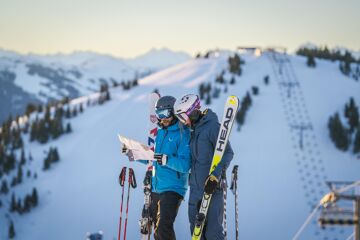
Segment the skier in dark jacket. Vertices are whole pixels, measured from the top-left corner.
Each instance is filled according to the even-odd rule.
[[[191,161],[189,142],[190,140],[190,132],[188,128],[180,123],[174,115],[173,108],[176,98],[169,96],[164,96],[159,99],[156,104],[156,115],[159,122],[159,126],[155,144],[155,152],[154,156],[155,160],[153,164],[155,174],[152,178],[151,209],[155,229],[154,234],[155,240],[175,240],[176,238],[173,226],[180,205],[185,196],[188,186],[188,180]],[[147,164],[147,161],[139,160],[142,163]],[[127,148],[123,148],[123,152],[127,152]]]
[[[226,170],[230,163],[234,154],[230,144],[228,143],[221,161],[210,176],[209,172],[220,127],[217,115],[209,108],[204,111],[200,111],[200,101],[198,95],[188,94],[177,100],[174,107],[174,111],[177,118],[183,123],[191,128],[191,132],[190,147],[192,159],[191,166],[190,183],[190,191],[188,212],[191,234],[193,233],[196,216],[198,214],[200,205],[204,191],[212,195],[212,199],[208,211],[206,223],[201,239],[212,240],[223,240],[224,238],[222,223],[223,223],[224,199],[223,192],[220,186],[222,172]]]

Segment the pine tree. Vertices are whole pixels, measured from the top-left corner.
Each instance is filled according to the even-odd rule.
[[[353,150],[353,153],[358,154],[356,153],[360,153],[360,127],[358,127],[355,135]]]
[[[17,179],[17,184],[23,183],[22,182],[23,175],[22,166],[21,165],[18,166]]]
[[[12,179],[11,183],[11,187],[12,187],[16,186],[18,181],[17,182],[17,178],[14,176]]]
[[[329,126],[330,132],[330,136],[333,141],[338,149],[345,151],[347,150],[350,144],[349,138],[347,132],[347,131],[342,124],[338,113],[337,113],[333,116],[335,117],[330,118],[328,126]]]
[[[33,188],[32,194],[31,197],[34,208],[35,207],[38,205],[38,194],[36,188]]]
[[[50,121],[50,105],[48,104],[45,111],[45,115],[44,118],[45,122],[49,123]]]
[[[60,159],[57,148],[56,147],[52,149],[52,156],[53,162],[56,162],[60,160]]]
[[[316,66],[316,64],[315,59],[313,55],[309,55],[307,59],[307,65],[308,67],[312,67],[315,68]]]
[[[199,96],[202,101],[204,99],[205,91],[204,87],[205,87],[203,83],[202,82],[199,86]]]
[[[22,214],[23,213],[23,209],[21,199],[19,198],[16,205],[16,209],[19,214]]]
[[[234,57],[229,57],[228,61],[229,67],[229,71],[232,73],[236,74],[240,76],[242,71],[241,70],[241,64],[243,63],[239,56],[236,54],[235,53]]]
[[[268,85],[269,83],[269,75],[267,75],[264,77],[264,81],[265,85]]]
[[[65,113],[65,117],[67,118],[71,118],[70,106],[68,104],[68,106]],[[90,100],[89,101],[90,103]]]
[[[207,94],[207,97],[205,103],[206,105],[210,105],[211,103],[211,98],[210,94]]]
[[[32,205],[32,200],[31,196],[27,195],[26,195],[23,201],[24,201],[23,206],[24,206],[23,208],[23,212],[25,212],[25,213],[30,211],[31,207],[33,204]]]
[[[71,122],[67,123],[66,130],[67,133],[71,133],[72,131],[71,124],[69,123]]]
[[[243,99],[242,104],[241,104],[245,111],[247,111],[247,109],[251,106],[252,102],[252,100],[249,92],[247,92],[245,97]]]
[[[4,179],[2,182],[2,183],[1,187],[0,192],[4,194],[7,194],[9,191],[8,185],[6,180]]]
[[[77,116],[77,110],[76,106],[73,107],[72,116],[75,117]]]
[[[16,159],[15,155],[13,151],[11,151],[10,154],[5,157],[5,161],[3,165],[3,169],[5,173],[7,173],[15,168]]]
[[[38,113],[42,113],[43,111],[43,107],[40,103],[37,108]]]
[[[238,125],[238,131],[242,130],[241,129],[241,126],[244,124],[246,112],[245,108],[243,106],[242,104],[242,106],[238,112],[237,111],[236,117],[236,121]]]
[[[23,147],[21,151],[20,164],[23,165],[27,162],[26,161],[24,149]]]
[[[5,155],[6,157],[4,147],[2,143],[1,142],[1,138],[0,140],[0,166],[4,166],[3,165],[5,161]]]
[[[15,198],[15,194],[13,193],[11,198],[10,209],[9,208],[10,212],[13,212],[17,210],[16,199]]]
[[[255,96],[259,94],[259,88],[257,86],[253,86],[252,89],[253,96],[254,94]]]
[[[11,221],[9,228],[8,235],[9,239],[12,239],[16,236],[15,229],[13,221]]]
[[[43,170],[46,170],[50,168],[51,163],[49,157],[47,156],[44,160]]]
[[[350,127],[350,132],[354,132],[354,130],[356,130],[359,124],[359,111],[353,98],[351,96],[350,101],[348,107],[348,114],[347,112],[348,123]]]
[[[138,80],[136,77],[133,81],[132,85],[133,87],[138,86]],[[107,90],[107,92],[108,92],[108,91]]]
[[[62,133],[63,135],[64,129],[63,130],[62,118],[60,117],[56,117],[58,118],[53,119],[50,124],[50,128],[51,134],[54,139],[58,138]]]
[[[58,106],[57,108],[56,106],[55,117],[56,118],[58,119],[63,117],[64,113],[63,107],[62,106]]]
[[[31,103],[27,104],[25,112],[25,115],[30,116],[30,114],[36,111],[37,110],[37,106],[34,104]]]
[[[236,82],[235,78],[236,77],[232,76],[230,82],[231,85],[234,85]]]
[[[33,141],[38,138],[38,123],[39,122],[35,121],[34,122],[33,121],[31,125],[30,136],[30,141]]]
[[[217,76],[215,82],[222,84],[225,82],[223,75],[224,74],[221,74]]]
[[[38,138],[37,138],[39,142],[43,144],[47,142],[49,139],[49,131],[47,125],[48,123],[44,120],[43,119],[39,121],[39,123],[38,128],[39,126]]]
[[[22,147],[23,146],[23,142],[21,136],[21,129],[17,128],[18,129],[13,129],[12,134],[12,138],[11,136],[12,141],[12,145],[13,149],[17,149]]]
[[[106,91],[105,96],[105,100],[108,101],[111,99],[110,92],[108,91]],[[137,86],[137,79],[136,81],[136,85],[133,86]]]

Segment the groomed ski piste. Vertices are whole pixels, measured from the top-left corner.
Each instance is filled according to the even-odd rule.
[[[342,112],[344,104],[352,97],[360,104],[360,83],[341,74],[336,63],[316,59],[317,67],[313,69],[306,66],[306,58],[292,55],[283,57],[289,61],[280,76],[277,70],[279,62],[273,59],[273,53],[265,53],[259,57],[249,54],[242,54],[241,58],[245,60],[242,77],[236,77],[236,85],[228,85],[227,93],[221,92],[220,97],[212,100],[211,105],[207,106],[202,101],[202,108],[210,107],[222,118],[224,104],[228,95],[236,95],[241,100],[253,85],[259,87],[259,96],[252,96],[252,106],[246,115],[245,124],[239,133],[236,124],[230,137],[235,156],[227,172],[229,182],[233,165],[238,164],[239,239],[292,239],[324,193],[329,192],[324,180],[353,181],[360,179],[360,159],[349,151],[344,153],[336,149],[330,139],[327,127],[328,118],[336,112]],[[207,59],[194,59],[153,74],[139,81],[139,86],[127,92],[117,88],[111,90],[111,101],[101,106],[90,107],[82,114],[71,120],[73,132],[45,145],[24,140],[34,159],[28,167],[38,172],[38,179],[28,180],[10,190],[7,200],[14,189],[18,197],[22,197],[36,185],[39,195],[40,205],[27,214],[21,215],[14,213],[7,216],[9,201],[3,201],[3,206],[0,210],[0,239],[7,239],[9,218],[15,223],[16,239],[32,240],[37,239],[84,239],[87,232],[104,231],[104,240],[117,239],[121,193],[118,176],[123,166],[133,167],[139,187],[131,190],[127,235],[127,239],[140,239],[139,221],[144,201],[142,183],[146,166],[135,162],[130,162],[122,155],[117,135],[121,134],[146,144],[148,127],[148,94],[156,88],[164,95],[179,97],[187,93],[198,93],[198,85],[203,82],[214,82],[215,77],[227,67],[227,58],[231,52],[223,51],[218,55]],[[298,239],[345,240],[352,232],[352,227],[320,229],[315,218]],[[187,214],[188,194],[179,210],[175,225],[177,239],[191,239]],[[235,239],[234,196],[228,189],[227,214],[228,239]],[[45,172],[41,171],[45,152],[50,146],[57,146],[61,160]],[[304,140],[300,149],[298,129],[291,127],[300,124],[311,125],[311,130],[304,132]],[[293,98],[289,98],[282,82],[295,80],[298,89],[291,92]],[[265,75],[270,75],[270,84],[265,86],[263,79]]]

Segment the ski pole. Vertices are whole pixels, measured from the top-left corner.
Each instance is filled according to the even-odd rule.
[[[238,240],[238,200],[237,183],[237,179],[238,165],[235,165],[233,168],[232,173],[232,177],[231,186],[230,188],[233,193],[235,197],[235,220],[236,236],[236,240]]]
[[[132,168],[129,168],[129,174],[128,183],[129,181],[128,188],[127,203],[126,210],[126,214],[124,230],[124,240],[126,240],[126,233],[128,217],[128,208],[129,204],[130,190],[130,186],[135,189],[136,187],[137,186],[134,172]]]
[[[224,197],[224,207],[223,220],[223,224],[224,230],[223,228],[224,236],[224,240],[227,240],[227,184],[226,175],[226,171],[224,168],[222,174],[221,178],[223,191]]]
[[[118,231],[118,240],[120,240],[121,229],[122,221],[122,214],[123,204],[124,190],[124,186],[126,175],[126,167],[123,167],[119,176],[119,183],[122,188],[121,204],[120,209],[120,215]]]

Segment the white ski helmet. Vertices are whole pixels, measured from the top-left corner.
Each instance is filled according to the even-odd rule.
[[[186,123],[189,118],[190,120],[190,116],[192,112],[197,109],[198,111],[200,108],[200,100],[198,96],[194,94],[187,94],[182,97],[175,102],[174,108],[174,112],[175,116],[179,119],[180,122],[185,123]]]

